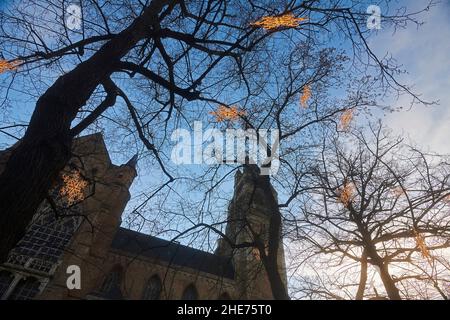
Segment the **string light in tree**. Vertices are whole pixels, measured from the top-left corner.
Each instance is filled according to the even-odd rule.
[[[252,249],[252,254],[255,259],[255,260],[260,261],[261,259],[261,257],[259,249],[255,248]]]
[[[353,183],[345,183],[342,189],[340,190],[339,195],[339,201],[347,208],[351,203],[353,199],[353,196],[355,191],[355,187]]]
[[[220,105],[216,111],[213,111],[209,113],[215,117],[217,122],[232,121],[238,120],[238,119],[246,114],[244,110],[240,110],[237,106],[232,106],[228,107],[223,105]]]
[[[60,195],[66,199],[69,205],[76,203],[84,199],[84,189],[87,187],[88,183],[81,175],[79,171],[75,170],[70,172],[61,174],[61,177],[63,181],[63,185],[60,190]]]
[[[311,97],[312,93],[311,90],[310,85],[306,85],[303,90],[302,94],[300,97],[300,104],[304,109],[308,108],[308,102]]]
[[[350,125],[354,117],[354,111],[353,109],[349,109],[342,113],[342,114],[340,118],[340,124],[339,126],[341,130],[346,131],[350,128]]]
[[[5,72],[8,71],[12,71],[17,70],[17,69],[22,62],[23,61],[18,60],[14,60],[10,61],[2,59],[0,59],[0,74]]]
[[[449,195],[445,197],[444,200],[449,206],[450,204],[450,195]]]
[[[405,193],[402,187],[398,186],[399,187],[396,187],[391,190],[392,192],[397,198],[403,196]]]
[[[266,16],[251,24],[251,26],[263,28],[270,31],[275,30],[281,28],[295,28],[299,26],[301,22],[308,20],[302,17],[296,17],[291,13],[281,15],[277,16]]]
[[[416,243],[423,257],[430,261],[431,257],[431,255],[426,245],[424,237],[414,228],[413,230],[414,232]]]

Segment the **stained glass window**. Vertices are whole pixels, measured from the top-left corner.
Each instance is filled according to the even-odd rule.
[[[157,275],[153,275],[149,280],[145,289],[144,294],[144,299],[149,300],[159,300],[161,295],[162,288],[162,284],[160,279]]]
[[[194,285],[192,284],[185,289],[182,296],[182,300],[197,300],[198,298],[198,294],[196,289]]]

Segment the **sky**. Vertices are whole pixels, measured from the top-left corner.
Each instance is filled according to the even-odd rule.
[[[418,28],[411,26],[394,34],[389,30],[379,32],[372,40],[371,47],[382,56],[387,52],[391,53],[396,59],[402,63],[408,74],[402,77],[403,81],[414,85],[415,91],[423,94],[422,98],[428,101],[439,101],[439,104],[431,107],[417,105],[412,109],[386,115],[385,124],[394,130],[394,132],[403,135],[425,149],[439,153],[450,153],[449,135],[450,131],[450,1],[444,0],[438,6],[433,8],[424,16],[425,24]],[[427,1],[422,0],[404,1],[412,10],[422,8]],[[408,105],[409,97],[402,97],[396,101],[391,101],[394,106]]]
[[[450,0],[442,0],[440,4],[422,16],[426,24],[417,29],[411,24],[405,30],[400,30],[393,34],[391,29],[384,29],[371,36],[370,46],[380,56],[384,56],[388,51],[400,62],[409,73],[401,78],[405,83],[414,84],[417,92],[422,93],[425,100],[434,101],[438,100],[439,104],[432,107],[426,107],[420,104],[409,110],[388,114],[384,120],[386,125],[392,128],[397,133],[409,138],[423,147],[439,153],[450,153],[450,144],[446,141],[449,133],[450,115],[450,15]],[[429,0],[399,0],[398,5],[406,5],[410,11],[421,10]],[[409,97],[403,96],[398,101],[392,100],[388,102],[394,105],[408,105]],[[8,1],[0,0],[0,10]],[[387,10],[381,5],[382,14]]]

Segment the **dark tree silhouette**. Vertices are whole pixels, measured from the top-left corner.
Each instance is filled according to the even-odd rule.
[[[309,247],[309,253],[328,259],[338,275],[346,277],[348,286],[354,286],[357,299],[363,299],[367,281],[368,264],[375,267],[389,299],[409,298],[414,294],[407,281],[423,281],[436,290],[440,297],[446,299],[445,288],[449,270],[445,262],[445,250],[449,248],[449,222],[448,217],[450,188],[449,187],[450,169],[447,159],[437,155],[425,154],[414,148],[404,145],[401,139],[392,139],[382,130],[381,126],[374,126],[366,133],[359,129],[342,139],[335,139],[323,150],[321,163],[317,165],[313,171],[312,189],[303,195],[301,209],[290,222],[293,242],[302,242]],[[348,272],[352,263],[359,267],[360,279],[353,284],[349,283],[351,276]]]

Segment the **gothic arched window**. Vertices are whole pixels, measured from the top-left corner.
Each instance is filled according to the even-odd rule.
[[[29,277],[24,279],[23,279],[18,282],[10,296],[9,295],[8,300],[29,300],[35,297],[36,295],[39,291],[40,283],[38,279],[33,277]]]
[[[198,294],[196,289],[194,285],[192,284],[190,284],[184,291],[182,296],[182,300],[197,300],[198,298]]]
[[[122,276],[123,272],[122,268],[119,266],[115,266],[111,271],[106,277],[100,290],[106,298],[113,299],[121,299],[123,298],[120,287],[121,287]]]
[[[159,300],[161,295],[162,288],[162,284],[160,279],[159,276],[155,275],[150,278],[144,291],[143,298],[143,299],[148,300]]]

